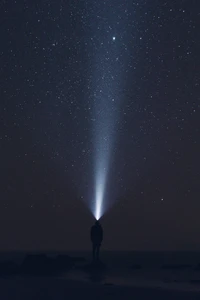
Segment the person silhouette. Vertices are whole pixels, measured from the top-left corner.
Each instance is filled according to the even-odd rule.
[[[99,256],[100,248],[103,238],[103,229],[99,222],[100,221],[96,221],[94,225],[91,228],[91,239],[93,246],[93,261],[97,261],[99,260]]]

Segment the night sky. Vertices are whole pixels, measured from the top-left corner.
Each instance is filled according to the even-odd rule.
[[[0,250],[46,249],[55,250],[76,249],[90,249],[89,230],[95,219],[92,215],[95,203],[95,189],[104,181],[105,190],[103,204],[105,214],[101,220],[105,233],[104,249],[122,250],[200,250],[200,104],[200,2],[196,0],[122,0],[82,0],[39,0],[1,1],[0,8],[0,164],[1,189],[0,208]]]

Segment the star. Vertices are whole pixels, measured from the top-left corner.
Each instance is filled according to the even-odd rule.
[[[116,39],[115,35],[114,37],[113,35],[112,40],[115,41]]]

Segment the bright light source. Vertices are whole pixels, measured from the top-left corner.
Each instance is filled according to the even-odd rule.
[[[100,165],[97,171],[95,191],[95,198],[94,215],[97,221],[98,220],[99,220],[103,214],[105,208],[103,204],[105,190],[105,186],[107,174],[106,169],[104,166],[105,162],[101,161],[101,167]]]
[[[96,204],[95,202],[96,207],[95,208],[95,212],[94,212],[96,220],[99,220],[102,214],[101,215],[102,201],[101,199],[96,199]]]

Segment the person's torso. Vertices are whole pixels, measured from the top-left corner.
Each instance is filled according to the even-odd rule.
[[[102,228],[100,226],[96,227],[98,226],[93,226],[92,229],[92,238],[93,242],[101,242],[102,238]]]

